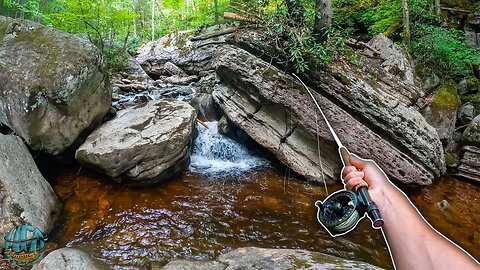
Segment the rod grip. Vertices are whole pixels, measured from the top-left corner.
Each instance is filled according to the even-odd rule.
[[[352,166],[349,159],[350,153],[347,148],[342,146],[342,147],[339,148],[340,156],[345,167],[346,166]],[[359,187],[364,186],[368,187],[368,183],[365,181],[363,181],[355,187],[355,188],[356,193]]]
[[[383,226],[384,222],[380,215],[379,209],[378,208],[371,198],[368,192],[368,183],[364,180],[355,187],[355,191],[365,204],[367,214],[372,222],[373,227],[376,228]],[[349,161],[350,153],[347,148],[342,146],[339,149],[341,159],[345,166],[351,166],[350,159]]]

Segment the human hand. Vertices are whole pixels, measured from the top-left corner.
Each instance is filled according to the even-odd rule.
[[[350,154],[349,160],[352,165],[344,167],[342,171],[342,176],[346,189],[354,191],[355,188],[364,181],[368,184],[368,191],[372,200],[376,203],[379,208],[380,212],[383,212],[388,192],[395,189],[393,185],[379,166],[373,161],[360,158],[354,154]]]

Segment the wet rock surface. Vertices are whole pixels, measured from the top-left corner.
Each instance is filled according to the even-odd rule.
[[[0,225],[0,234],[4,236],[13,228],[18,225],[29,224],[36,227],[44,234],[48,234],[52,228],[61,210],[61,206],[49,183],[43,178],[36,165],[27,148],[19,137],[12,135],[0,135]],[[3,247],[5,243],[4,237],[0,237],[0,245]]]
[[[168,99],[146,102],[117,112],[115,117],[98,128],[87,138],[85,142],[76,152],[76,159],[86,166],[91,167],[120,180],[124,178],[136,183],[149,184],[171,178],[186,169],[189,163],[189,151],[192,139],[191,135],[194,127],[195,113],[194,108],[184,102]]]
[[[287,249],[271,249],[251,247],[246,248],[240,248],[222,255],[215,262],[199,262],[182,260],[178,261],[173,261],[160,269],[164,270],[197,269],[241,270],[243,269],[262,270],[278,270],[301,269],[329,270],[330,269],[354,269],[377,270],[383,269],[370,264],[361,262],[344,259],[320,253],[303,250]]]
[[[95,46],[85,39],[29,21],[17,20],[0,16],[0,94],[0,122],[4,124],[25,140],[28,145],[34,150],[44,151],[53,155],[58,155],[74,144],[81,133],[86,129],[93,128],[98,125],[111,106],[111,90],[107,86],[108,82],[106,73],[103,67],[101,52]]]
[[[94,259],[89,255],[77,249],[71,248],[61,248],[50,253],[37,264],[33,266],[32,270],[106,270],[111,268],[94,261]]]

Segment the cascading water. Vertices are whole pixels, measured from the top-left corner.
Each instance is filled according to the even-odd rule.
[[[214,177],[235,176],[254,169],[268,165],[268,161],[260,157],[251,154],[247,148],[243,145],[238,143],[232,139],[218,133],[218,122],[206,122],[208,129],[200,125],[197,125],[198,132],[198,136],[195,141],[189,171]]]

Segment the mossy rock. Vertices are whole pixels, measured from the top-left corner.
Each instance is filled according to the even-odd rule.
[[[457,93],[458,90],[457,85],[453,80],[451,80],[444,83],[434,96],[432,103],[432,110],[440,110],[444,109],[457,110],[461,104],[460,100]]]

